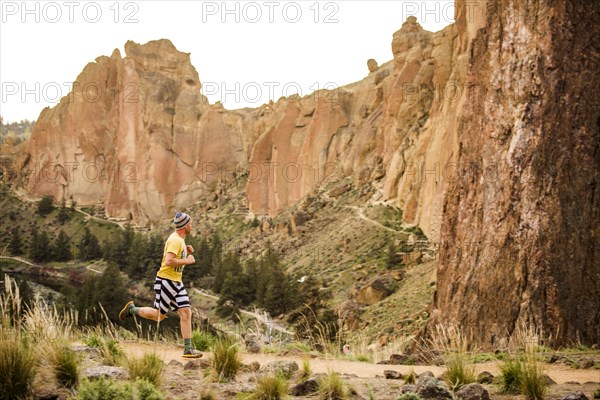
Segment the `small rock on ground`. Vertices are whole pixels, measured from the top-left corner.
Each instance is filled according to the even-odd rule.
[[[306,396],[317,392],[319,387],[318,381],[314,377],[303,382],[299,383],[291,388],[289,393],[293,396]]]
[[[487,371],[483,371],[477,375],[477,382],[481,384],[489,384],[493,383],[494,376],[489,372]]]
[[[564,398],[563,396],[562,400],[588,400],[587,396],[584,393],[580,392],[575,392],[567,394]]]
[[[296,361],[273,361],[261,367],[261,371],[269,372],[277,374],[282,374],[288,378],[292,376],[295,372],[299,370],[299,367]]]
[[[472,383],[464,386],[459,389],[456,393],[457,399],[468,400],[488,400],[490,399],[488,391],[479,383]]]
[[[418,379],[416,387],[416,392],[421,398],[426,399],[435,399],[437,400],[452,399],[453,397],[445,383],[433,377],[422,374]]]
[[[122,367],[106,366],[88,367],[84,372],[84,376],[91,380],[95,379],[99,379],[101,377],[117,379],[124,379],[127,375],[125,369]]]
[[[403,376],[400,372],[392,370],[385,370],[384,373],[385,378],[388,379],[402,379],[403,377]]]

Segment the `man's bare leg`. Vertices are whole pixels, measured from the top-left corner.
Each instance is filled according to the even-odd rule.
[[[191,327],[191,315],[192,315],[190,307],[185,307],[178,309],[178,311],[180,318],[180,323],[181,331],[184,341],[184,352],[183,357],[190,358],[198,358],[202,356],[200,352],[194,349],[191,343],[192,330]]]
[[[157,309],[149,307],[139,307],[137,315],[143,318],[155,321],[161,321],[166,318],[166,315],[159,313],[161,312]]]
[[[192,331],[191,326],[191,308],[189,307],[179,308],[178,311],[180,318],[180,322],[181,332],[184,339],[190,339]]]

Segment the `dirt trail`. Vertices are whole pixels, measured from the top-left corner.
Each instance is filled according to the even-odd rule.
[[[41,268],[44,266],[36,264],[35,264],[21,257],[15,256],[6,256],[2,255],[1,254],[0,259],[10,259],[15,260],[28,265]]]
[[[326,373],[332,370],[341,374],[355,375],[360,378],[368,378],[383,377],[384,370],[392,370],[407,374],[412,368],[417,373],[431,371],[437,376],[443,372],[443,368],[438,366],[428,366],[382,365],[337,359],[312,358],[309,363],[314,373]],[[578,382],[582,384],[588,382],[600,382],[600,370],[585,369],[574,369],[567,366],[544,364],[545,372],[555,381],[559,384],[563,384],[567,382]],[[171,345],[144,343],[126,343],[122,344],[127,354],[137,357],[141,356],[146,352],[154,350],[168,364],[172,359],[184,363],[188,360],[181,357],[182,349]],[[281,356],[270,354],[244,354],[240,355],[243,363],[248,364],[256,360],[262,365],[272,361],[296,361],[301,367],[303,358],[299,356]],[[497,376],[498,371],[497,363],[493,362],[476,364],[477,372],[488,371]],[[211,352],[203,352],[203,358],[211,358]]]
[[[401,233],[401,231],[398,231],[388,227],[368,217],[364,214],[364,210],[362,207],[347,205],[344,207],[347,208],[352,209],[358,212],[358,214],[359,218],[370,223],[371,224],[385,230],[395,233]]]

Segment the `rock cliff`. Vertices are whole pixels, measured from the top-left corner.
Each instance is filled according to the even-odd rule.
[[[473,40],[467,78],[474,86],[464,106],[458,126],[458,165],[469,167],[467,172],[451,183],[444,200],[434,321],[456,323],[470,328],[475,339],[483,345],[492,346],[522,325],[537,326],[558,345],[568,345],[579,339],[587,344],[600,342],[600,93],[595,89],[600,82],[600,45],[596,39],[600,33],[600,5],[592,2],[562,2],[501,0],[488,2],[486,23]]]
[[[322,90],[305,97],[292,96],[257,108],[228,111],[220,105],[210,105],[201,94],[201,81],[187,54],[181,53],[166,39],[139,45],[128,41],[123,58],[117,51],[86,66],[75,82],[73,91],[55,107],[42,112],[30,140],[20,155],[18,184],[30,197],[53,194],[57,198],[73,196],[81,205],[103,202],[108,216],[132,219],[139,223],[155,221],[202,198],[219,192],[222,185],[245,174],[248,181],[246,193],[249,210],[258,215],[275,215],[330,179],[353,176],[357,185],[372,181],[379,189],[378,199],[392,202],[404,209],[404,220],[409,224],[419,224],[431,238],[438,239],[443,194],[448,182],[442,177],[444,166],[456,157],[456,123],[463,101],[460,91],[466,75],[467,41],[453,25],[435,34],[422,29],[415,17],[410,17],[392,37],[393,60],[380,66],[372,59],[367,64],[369,75],[359,82],[332,90]]]
[[[163,218],[175,208],[184,206],[213,189],[220,175],[216,169],[226,162],[232,163],[244,159],[244,139],[239,131],[226,128],[222,107],[209,105],[200,92],[201,84],[197,73],[190,63],[189,55],[177,51],[169,40],[160,40],[141,45],[129,42],[124,46],[128,57],[122,58],[117,50],[109,57],[100,57],[86,66],[73,85],[73,91],[54,108],[43,110],[30,140],[23,149],[19,162],[21,173],[18,183],[32,196],[51,194],[58,198],[72,196],[80,204],[95,204],[101,198],[109,216],[127,218],[142,222]]]

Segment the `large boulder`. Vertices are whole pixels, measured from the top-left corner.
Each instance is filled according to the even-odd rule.
[[[357,303],[371,305],[380,301],[391,295],[396,289],[396,284],[392,277],[385,276],[375,278],[375,279],[363,286],[359,286],[356,291],[355,300]]]

